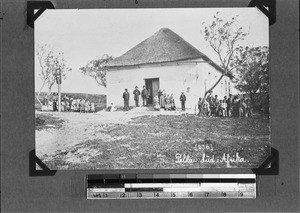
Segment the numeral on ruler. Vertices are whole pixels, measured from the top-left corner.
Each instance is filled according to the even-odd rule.
[[[93,197],[100,197],[101,199],[101,194],[99,193],[95,194],[93,194]]]

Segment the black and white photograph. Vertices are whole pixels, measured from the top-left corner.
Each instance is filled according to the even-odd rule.
[[[109,170],[132,169],[188,169],[211,168],[257,168],[270,156],[271,145],[270,110],[269,99],[270,84],[269,25],[268,18],[257,8],[174,8],[168,9],[65,9],[46,10],[35,22],[34,33],[35,119],[35,154],[52,170]]]

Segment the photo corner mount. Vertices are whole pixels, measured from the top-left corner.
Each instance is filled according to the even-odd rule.
[[[29,152],[29,176],[54,176],[56,174],[57,170],[51,170],[37,157],[35,153],[35,149]],[[37,169],[37,165],[42,169]]]
[[[28,1],[27,4],[27,25],[33,28],[34,28],[34,21],[47,9],[56,9],[51,1]],[[36,12],[35,14],[35,10],[39,10]]]
[[[279,173],[279,153],[277,149],[271,148],[271,152],[269,157],[262,163],[260,167],[252,169],[252,172],[257,175],[278,175]]]
[[[256,7],[267,16],[269,20],[269,24],[270,26],[273,25],[276,21],[276,0],[251,0],[248,5],[248,7]]]

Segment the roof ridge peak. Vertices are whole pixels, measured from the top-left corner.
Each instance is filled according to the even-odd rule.
[[[181,60],[186,60],[191,59],[200,58],[205,55],[197,49],[172,30],[166,27],[162,27],[156,32],[152,35],[135,46],[122,55],[116,58],[107,64],[108,67],[124,66],[144,64],[151,63],[151,64],[156,63],[169,62]]]

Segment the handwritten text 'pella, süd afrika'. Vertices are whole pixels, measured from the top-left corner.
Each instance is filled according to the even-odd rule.
[[[204,153],[200,159],[196,159],[192,158],[189,154],[182,154],[178,153],[175,155],[176,161],[175,159],[175,163],[193,163],[197,162],[202,163],[244,163],[249,162],[244,158],[239,156],[239,154],[238,152],[233,155],[228,154],[224,153],[222,157],[215,157],[215,155],[209,156]]]

